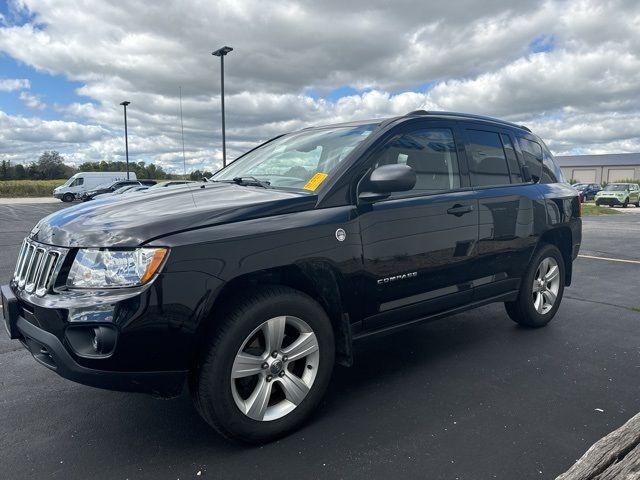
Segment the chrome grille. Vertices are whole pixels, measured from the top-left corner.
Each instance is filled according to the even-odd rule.
[[[25,239],[22,245],[19,256],[17,261],[13,279],[19,289],[23,289],[29,293],[34,293],[39,296],[43,296],[52,288],[63,253],[60,249],[54,248],[36,243],[27,239]]]

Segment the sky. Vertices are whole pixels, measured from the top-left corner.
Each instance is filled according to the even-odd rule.
[[[61,151],[69,164],[105,160],[124,160],[123,100],[131,101],[128,111],[130,160],[159,163],[168,171],[182,173],[183,163],[179,92],[181,88],[187,170],[215,170],[221,166],[220,61],[210,53],[225,44],[235,48],[225,59],[227,157],[231,159],[275,135],[309,126],[352,120],[402,115],[416,109],[458,111],[494,116],[526,125],[543,138],[555,155],[640,152],[640,3],[636,0],[603,1],[453,0],[446,2],[431,0],[277,0],[146,0],[0,0],[0,158],[16,163],[31,163],[45,150]]]

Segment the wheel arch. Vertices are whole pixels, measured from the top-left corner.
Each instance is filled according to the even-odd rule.
[[[562,254],[565,266],[565,286],[570,286],[572,279],[573,247],[572,232],[570,228],[565,226],[561,226],[547,231],[542,234],[539,240],[539,245],[544,244],[550,244],[556,246]]]
[[[197,341],[201,342],[208,338],[211,330],[215,329],[217,322],[215,316],[216,312],[220,310],[222,305],[241,294],[249,288],[258,285],[282,285],[303,292],[318,302],[326,312],[331,322],[334,331],[336,346],[336,362],[345,366],[351,366],[353,362],[352,347],[352,338],[349,314],[344,303],[344,280],[338,270],[329,262],[321,260],[311,260],[304,262],[281,266],[248,273],[237,276],[225,283],[216,294],[207,312],[199,323],[196,335]]]

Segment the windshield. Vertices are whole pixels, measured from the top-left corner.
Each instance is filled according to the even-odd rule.
[[[276,139],[246,154],[212,177],[211,181],[231,181],[248,177],[267,183],[270,187],[302,189],[313,191],[328,178],[343,159],[375,129],[377,125],[368,125],[314,129],[286,135]]]
[[[116,194],[121,194],[130,189],[134,188],[134,185],[126,185],[128,186],[124,186],[117,189],[112,193]]]
[[[60,186],[63,187],[70,186],[72,182],[76,179],[76,177],[75,175],[71,177],[62,185]]]
[[[606,191],[625,191],[628,189],[628,185],[622,184],[609,184],[603,189]]]

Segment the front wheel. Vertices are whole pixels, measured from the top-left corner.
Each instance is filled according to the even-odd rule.
[[[629,198],[627,197],[624,201],[624,203],[622,205],[623,208],[627,208],[629,203]]]
[[[63,194],[62,201],[68,203],[73,201],[75,197],[74,195],[70,193]]]
[[[335,352],[333,329],[327,314],[320,305],[304,293],[287,287],[274,286],[257,289],[227,305],[219,317],[221,322],[201,360],[192,373],[190,385],[196,408],[204,419],[219,432],[229,438],[250,443],[262,443],[284,436],[297,428],[309,417],[320,401],[329,382],[333,368]]]
[[[549,323],[555,315],[560,304],[564,289],[565,270],[564,259],[558,248],[553,245],[547,244],[538,249],[527,269],[522,281],[518,298],[512,302],[505,302],[506,311],[512,320],[522,325],[530,327],[542,327]]]

